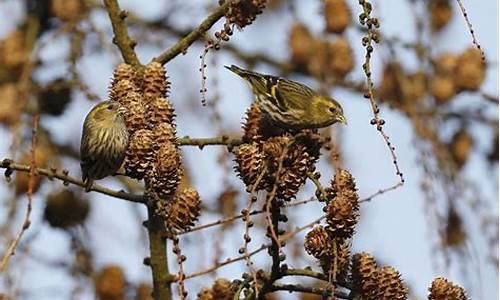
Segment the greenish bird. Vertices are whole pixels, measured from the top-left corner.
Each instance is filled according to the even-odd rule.
[[[87,193],[91,188],[94,180],[102,179],[107,176],[115,174],[123,162],[128,144],[129,136],[126,125],[125,117],[127,110],[116,101],[103,101],[92,108],[92,109],[87,115],[84,122],[81,139],[80,153],[82,176]]]
[[[255,101],[258,106],[271,121],[276,125],[284,129],[290,129],[295,130],[320,128],[328,126],[338,122],[345,124],[347,123],[343,113],[342,106],[335,100],[329,97],[316,92],[304,84],[275,76],[262,74],[240,68],[234,65],[224,66],[247,81],[250,85],[255,96]]]

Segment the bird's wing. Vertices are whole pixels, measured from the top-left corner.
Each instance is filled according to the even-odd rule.
[[[316,93],[308,87],[300,83],[285,79],[279,78],[277,84],[273,87],[272,94],[279,102],[286,104],[288,109],[306,109],[310,104],[309,100],[313,98]]]

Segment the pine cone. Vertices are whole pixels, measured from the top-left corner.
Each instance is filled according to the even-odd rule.
[[[292,27],[290,34],[289,41],[289,46],[291,53],[291,61],[298,69],[302,70],[306,70],[310,60],[312,51],[310,46],[313,41],[313,36],[305,25],[301,23],[295,23]]]
[[[115,84],[122,80],[127,80],[133,83],[136,87],[140,89],[142,86],[142,79],[138,75],[136,70],[130,65],[128,64],[122,63],[115,67],[112,84],[112,86],[117,85]]]
[[[155,127],[162,123],[167,123],[175,127],[174,120],[175,116],[174,109],[171,103],[168,99],[161,97],[154,98],[149,104],[148,119],[151,126]]]
[[[349,6],[345,0],[325,0],[323,10],[326,23],[326,32],[341,34],[348,26],[351,22],[351,11]]]
[[[316,226],[305,236],[304,247],[307,253],[313,256],[318,259],[324,258],[330,254],[330,249],[332,245],[328,232],[323,226]]]
[[[212,288],[214,299],[227,300],[231,300],[233,299],[236,292],[236,290],[238,286],[232,283],[226,279],[220,278],[214,282]]]
[[[352,199],[358,196],[350,191],[346,190],[338,194],[334,199],[330,201],[326,207],[326,217],[328,225],[328,230],[337,238],[350,238],[354,233],[359,216],[359,206],[357,202],[353,202]]]
[[[176,132],[175,127],[168,123],[160,123],[154,130],[154,145],[153,147],[154,151],[158,151],[161,147],[163,144],[170,143],[175,144],[176,142]]]
[[[201,209],[201,201],[198,192],[192,188],[187,188],[181,192],[176,194],[173,200],[167,204],[165,212],[163,214],[166,222],[167,228],[177,229],[182,231],[186,230],[195,225],[195,223],[200,215]]]
[[[310,157],[308,153],[304,147],[296,144],[289,151],[290,154],[284,163],[284,167],[277,180],[278,188],[276,194],[277,197],[286,201],[289,201],[295,198],[300,189],[305,184],[308,172],[313,172],[315,168],[314,164],[317,159]]]
[[[143,89],[145,97],[148,101],[152,100],[159,97],[166,97],[169,90],[170,84],[166,75],[166,71],[160,63],[156,62],[152,62],[147,64],[144,71],[143,80]]]
[[[76,21],[79,17],[83,15],[84,11],[84,5],[83,1],[79,0],[51,0],[50,5],[50,9],[52,14],[61,20],[67,22]]]
[[[142,179],[152,168],[153,159],[152,155],[153,135],[153,131],[142,129],[137,131],[131,136],[126,154],[125,161],[125,170],[127,175],[133,178]]]
[[[123,271],[121,267],[117,266],[107,266],[100,271],[97,275],[94,282],[95,286],[95,290],[99,300],[120,300],[125,299],[126,279]]]
[[[430,91],[435,100],[437,104],[442,104],[446,103],[453,98],[456,94],[456,89],[453,77],[449,75],[436,75],[430,79]]]
[[[256,144],[243,144],[234,149],[234,151],[236,164],[235,169],[239,176],[243,181],[247,187],[250,191],[256,182],[261,173],[265,167],[263,160],[263,156],[260,150]],[[263,189],[265,186],[265,182],[263,176],[255,190]]]
[[[244,133],[243,138],[248,141],[258,141],[262,138],[261,127],[262,120],[263,118],[262,113],[256,103],[252,103],[252,105],[247,109],[246,113],[246,117],[243,126]]]
[[[126,97],[122,99],[123,101],[123,105],[128,109],[126,121],[128,132],[131,133],[141,129],[146,129],[146,113],[147,109],[144,103],[140,94],[135,92],[129,92]]]
[[[453,14],[452,7],[449,0],[432,0],[428,2],[428,11],[430,15],[430,19],[431,27],[433,31],[439,31],[447,25],[451,19]]]
[[[232,24],[234,24],[240,29],[246,26],[251,24],[256,18],[258,14],[261,14],[266,4],[266,0],[242,0],[238,2],[231,2],[231,3],[225,14],[226,19]]]
[[[164,199],[174,194],[179,183],[182,171],[180,167],[181,161],[180,151],[174,143],[164,143],[157,153],[153,176],[148,179],[151,185],[160,198]]]
[[[461,287],[450,282],[447,279],[440,277],[434,279],[429,290],[428,300],[468,300],[465,290]]]
[[[339,78],[343,78],[354,69],[354,55],[352,50],[347,39],[339,37],[333,43],[329,44],[329,53],[328,53],[330,57],[329,62],[329,68],[333,74],[335,74]]]
[[[89,202],[85,199],[78,199],[77,195],[72,190],[64,189],[48,195],[44,212],[44,218],[52,227],[65,229],[74,226],[83,224],[87,217],[89,212]]]
[[[351,261],[351,280],[353,284],[353,288],[359,293],[363,296],[363,299],[370,300],[377,300],[378,278],[377,265],[374,257],[369,254],[365,252],[354,254]]]
[[[127,97],[129,93],[140,93],[140,89],[136,86],[134,82],[127,79],[122,79],[124,80],[120,80],[115,83],[113,82],[110,88],[109,92],[109,96],[110,100],[116,101],[127,107],[127,102],[132,100],[131,99]]]
[[[378,300],[400,300],[407,299],[408,294],[408,290],[401,278],[401,276],[398,271],[393,268],[389,266],[385,266],[378,270]]]
[[[465,128],[462,128],[453,135],[449,148],[453,159],[459,169],[461,169],[465,164],[468,161],[474,142],[471,136]]]
[[[329,194],[329,199],[333,199],[341,191],[349,191],[356,192],[357,190],[354,178],[348,170],[340,169],[334,176],[330,183],[330,187],[325,190]]]
[[[481,86],[485,78],[486,64],[482,60],[481,54],[479,50],[475,48],[469,48],[459,57],[457,62],[457,66],[455,70],[455,83],[458,90],[463,91],[465,90],[470,91],[477,91]]]
[[[348,242],[343,242],[337,239],[336,244],[336,253],[333,252],[333,247],[330,247],[329,254],[319,259],[319,261],[325,275],[329,277],[333,273],[334,265],[336,269],[336,275],[335,277],[337,281],[339,280],[346,281],[349,272],[350,256],[350,251]]]
[[[213,296],[212,291],[210,288],[204,287],[197,295],[197,300],[215,300],[215,298]]]

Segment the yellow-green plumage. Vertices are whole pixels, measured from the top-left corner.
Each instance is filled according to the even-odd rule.
[[[112,175],[119,169],[124,159],[128,143],[128,134],[124,115],[126,111],[118,102],[112,101],[104,101],[93,107],[86,117],[83,126],[80,151],[82,178],[86,185],[86,191],[89,191],[94,180],[101,179],[107,176]]]
[[[251,86],[254,94],[256,103],[269,119],[278,126],[285,129],[305,129],[320,128],[328,126],[337,122],[346,123],[341,105],[335,100],[320,94],[300,83],[286,79],[274,76],[262,74],[242,69],[234,65],[225,67],[246,80]]]

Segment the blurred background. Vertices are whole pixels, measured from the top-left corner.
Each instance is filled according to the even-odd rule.
[[[375,256],[380,265],[390,265],[397,269],[410,288],[411,299],[426,299],[430,281],[441,275],[464,287],[472,299],[498,299],[498,1],[481,1],[481,6],[466,0],[465,5],[477,39],[487,58],[483,64],[456,1],[446,0],[373,1],[373,15],[379,18],[381,42],[373,46],[372,75],[386,133],[393,145],[406,183],[361,205],[360,221],[352,242],[352,252],[367,251]],[[253,97],[247,85],[222,66],[234,64],[264,73],[285,76],[331,94],[343,105],[349,126],[333,125],[321,133],[332,137],[338,149],[342,166],[354,175],[361,199],[399,182],[391,155],[382,137],[370,123],[373,116],[369,102],[363,97],[365,49],[360,41],[366,32],[357,20],[361,9],[357,1],[267,0],[267,6],[252,24],[234,32],[228,42],[222,42],[219,50],[212,49],[205,55],[206,95],[207,107],[201,104],[202,75],[199,69],[206,40],[200,40],[165,66],[171,83],[170,100],[176,109],[178,137],[242,136],[241,123]],[[70,175],[80,178],[79,149],[81,128],[85,115],[96,102],[106,98],[114,67],[123,60],[112,40],[112,28],[101,1],[67,0],[17,1],[1,0],[0,11],[0,157],[29,165],[31,138],[31,115],[40,114],[40,127],[38,131],[37,165],[67,169]],[[142,225],[146,215],[145,207],[96,193],[87,194],[77,187],[64,185],[59,181],[36,177],[31,223],[0,279],[1,299],[148,299],[151,282],[150,269],[142,263],[149,254],[147,234]],[[130,12],[126,21],[142,64],[151,60],[199,24],[218,5],[216,0],[121,1],[120,6]],[[185,176],[181,184],[198,189],[204,206],[197,225],[238,214],[249,199],[242,182],[235,175],[233,157],[224,146],[182,147]],[[201,271],[226,258],[238,256],[238,249],[243,243],[243,224],[239,221],[183,235],[180,242],[187,259],[183,267],[187,274]],[[25,213],[28,174],[14,173],[11,180],[1,179],[0,242],[2,253],[21,227]],[[210,286],[216,278],[238,279],[247,270],[243,260],[185,282],[192,300],[203,286]],[[311,202],[287,209],[289,230],[308,223],[324,214],[319,203]],[[303,250],[305,231],[287,244],[287,262],[289,266],[318,268],[316,261]],[[327,185],[335,170],[330,152],[324,152],[317,166],[323,185]],[[117,177],[99,181],[108,188],[141,191],[141,183]],[[267,242],[263,217],[256,217],[250,251]],[[315,194],[314,184],[306,183],[296,200],[307,199]],[[252,258],[258,267],[269,266],[270,260],[265,250]],[[277,293],[273,299],[314,299],[299,294]],[[223,28],[223,19],[206,34],[207,40]],[[169,251],[171,270],[177,271],[176,257]],[[105,298],[101,291],[108,289],[114,297]]]

